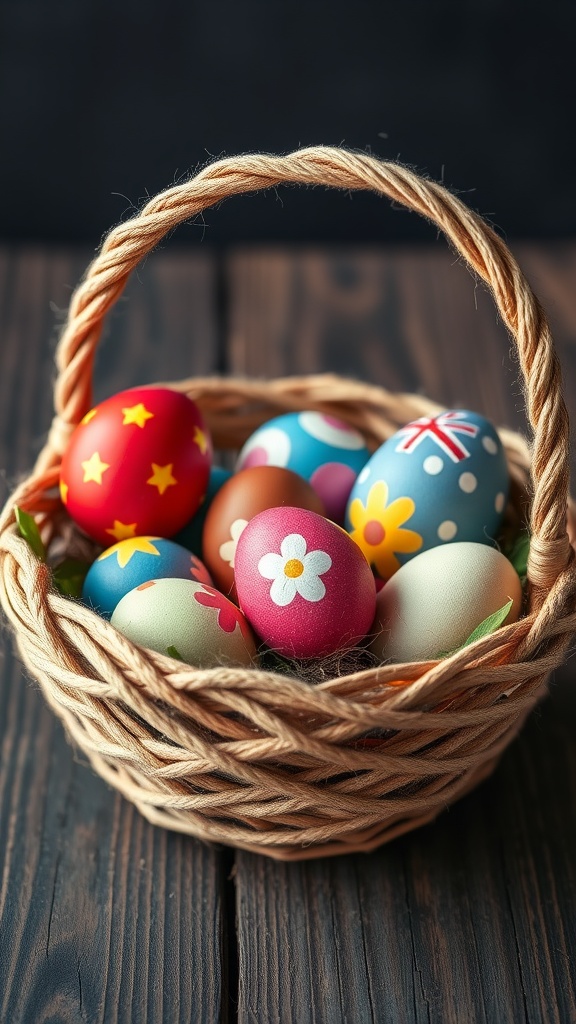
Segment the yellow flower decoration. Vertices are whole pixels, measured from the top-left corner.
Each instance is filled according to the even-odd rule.
[[[385,481],[379,481],[370,488],[365,507],[359,498],[354,499],[350,505],[349,516],[353,528],[349,531],[351,537],[359,546],[370,564],[374,565],[380,577],[386,581],[401,567],[395,553],[413,553],[420,549],[424,540],[418,532],[400,527],[414,514],[415,504],[411,498],[405,497],[397,498],[387,506],[389,489]]]

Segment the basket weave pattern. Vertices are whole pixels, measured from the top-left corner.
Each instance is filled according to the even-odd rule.
[[[134,803],[154,823],[204,838],[290,860],[373,848],[425,822],[488,775],[545,687],[548,674],[563,661],[575,627],[576,576],[566,523],[568,502],[568,423],[558,363],[545,316],[507,247],[491,228],[442,187],[401,166],[343,150],[317,147],[282,157],[252,155],[215,162],[187,182],[157,196],[135,218],[113,230],[74,295],[57,354],[56,411],[48,439],[30,476],[11,496],[0,517],[0,595],[24,661],[75,744],[85,752],[96,771]],[[442,661],[377,667],[311,685],[298,678],[242,668],[196,669],[131,644],[104,619],[52,589],[50,570],[37,560],[16,529],[14,506],[35,514],[50,548],[78,555],[94,548],[69,521],[57,494],[60,462],[71,432],[90,408],[92,363],[104,316],[122,292],[130,272],[170,229],[230,195],[276,185],[282,182],[329,185],[345,189],[372,189],[432,220],[492,292],[499,312],[515,341],[525,385],[527,413],[534,435],[530,446],[518,435],[501,430],[514,485],[506,517],[511,529],[528,517],[532,534],[526,616]],[[264,382],[199,378],[170,385],[198,401],[217,448],[239,448],[252,431],[268,418],[287,410],[314,409],[347,419],[374,448],[408,420],[440,410],[426,399],[326,375]],[[363,735],[382,733],[378,747],[361,743]]]

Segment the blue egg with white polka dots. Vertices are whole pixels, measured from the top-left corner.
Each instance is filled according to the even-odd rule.
[[[161,578],[183,578],[213,586],[212,579],[202,561],[185,548],[170,540],[152,536],[126,538],[105,550],[90,567],[83,585],[82,600],[105,618],[109,619],[120,600],[129,592],[144,583]]]
[[[411,557],[427,549],[454,541],[466,541],[493,544],[501,523],[509,492],[509,475],[504,449],[495,428],[481,415],[465,410],[449,410],[432,417],[426,416],[408,424],[387,440],[372,456],[360,473],[350,495],[346,513],[346,529],[363,551],[377,577],[386,581]]]
[[[370,453],[361,434],[345,422],[335,417],[314,411],[305,411],[285,414],[267,422],[247,440],[238,457],[236,470],[262,465],[280,466],[291,470],[309,481],[322,500],[328,518],[339,524],[343,523],[348,497],[356,478],[370,457]]]

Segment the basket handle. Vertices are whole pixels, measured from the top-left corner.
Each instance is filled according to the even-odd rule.
[[[532,463],[534,490],[531,514],[532,537],[529,578],[538,588],[549,589],[573,557],[565,525],[569,482],[569,421],[562,393],[561,373],[545,314],[505,243],[481,218],[438,183],[423,178],[400,164],[381,161],[368,155],[330,147],[311,147],[283,156],[252,154],[227,158],[208,165],[188,181],[158,194],[133,218],[111,230],[72,298],[69,313],[56,353],[58,375],[55,385],[55,415],[48,440],[35,468],[42,471],[57,465],[71,431],[91,407],[91,383],[93,360],[105,314],[121,294],[131,271],[174,227],[229,196],[287,183],[330,186],[348,190],[373,190],[429,219],[443,231],[452,245],[491,290],[502,319],[515,340],[525,384],[527,413],[534,432]]]

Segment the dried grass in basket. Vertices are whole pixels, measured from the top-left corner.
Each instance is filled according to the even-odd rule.
[[[428,821],[488,775],[544,690],[548,673],[562,662],[576,624],[574,559],[566,528],[568,493],[568,423],[558,363],[544,313],[505,244],[485,223],[445,189],[403,167],[340,149],[316,147],[282,157],[249,155],[214,162],[189,181],[152,198],[138,216],[112,230],[74,295],[57,353],[56,412],[46,444],[30,476],[9,499],[0,518],[0,594],[22,657],[73,741],[86,753],[96,771],[130,800],[155,824],[283,859],[298,859],[371,849]],[[121,294],[131,270],[175,226],[230,195],[274,186],[284,182],[376,191],[432,220],[492,291],[498,310],[515,341],[526,386],[527,413],[535,435],[530,446],[518,435],[501,430],[514,482],[508,517],[518,522],[528,513],[532,535],[526,616],[441,662],[378,666],[311,685],[301,678],[242,668],[197,670],[131,644],[106,621],[52,589],[50,568],[38,561],[16,529],[14,507],[19,505],[36,516],[47,544],[74,554],[87,544],[68,520],[56,491],[61,456],[72,431],[91,406],[91,369],[104,315]],[[199,378],[171,385],[199,402],[217,446],[238,448],[257,425],[283,410],[314,409],[335,414],[355,425],[375,447],[408,420],[440,408],[425,399],[330,376],[258,382]],[[386,737],[377,748],[354,742],[375,729]]]

